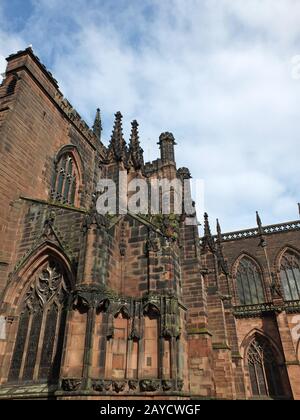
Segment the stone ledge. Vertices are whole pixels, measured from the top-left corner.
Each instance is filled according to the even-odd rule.
[[[187,334],[190,335],[207,335],[212,336],[213,334],[206,328],[194,328],[192,327],[187,329]]]
[[[63,209],[67,210],[72,211],[83,213],[87,213],[87,211],[86,209],[63,204],[54,202],[52,201],[48,201],[40,199],[23,196],[20,196],[20,199],[26,201],[28,201],[40,204]]]
[[[212,346],[213,350],[231,350],[231,347],[226,343],[213,343]]]
[[[143,395],[163,393],[163,395],[176,392],[175,394],[181,393],[184,384],[182,379],[90,379],[87,384],[85,382],[83,378],[63,378],[61,382],[61,387],[62,391],[58,391],[57,395],[66,392],[74,394],[83,392],[89,394],[93,394],[114,395],[118,394],[123,395],[127,395],[138,394]]]

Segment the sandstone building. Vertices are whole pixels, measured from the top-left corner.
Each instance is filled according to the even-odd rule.
[[[127,171],[129,178],[150,179],[155,176],[170,178],[190,179],[188,168],[177,168],[174,155],[175,140],[171,133],[163,133],[159,138],[160,159],[145,164],[139,140],[137,121],[133,122],[128,146],[122,132],[122,114],[116,113],[111,142],[107,148],[101,142],[101,119],[98,110],[93,129],[89,128],[61,93],[55,80],[29,48],[8,57],[7,69],[0,91],[0,217],[1,235],[0,258],[0,314],[4,331],[0,337],[0,398],[106,399],[127,398],[177,399],[200,398],[231,399],[271,398],[300,399],[300,220],[264,227],[258,215],[256,228],[223,234],[218,223],[218,235],[212,236],[207,214],[204,219],[205,235],[199,239],[197,226],[185,222],[195,214],[149,216],[138,214],[99,215],[95,209],[96,184],[99,177],[109,177],[117,182],[119,170]]]

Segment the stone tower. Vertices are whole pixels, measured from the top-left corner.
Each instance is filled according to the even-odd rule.
[[[5,77],[0,88],[0,192],[1,247],[0,252],[0,314],[4,333],[0,337],[0,398],[54,398],[58,399],[159,398],[171,399],[204,398],[300,398],[299,339],[296,320],[300,311],[300,269],[299,220],[266,227],[257,216],[257,228],[223,234],[218,221],[216,235],[212,234],[207,213],[204,218],[204,236],[200,239],[194,211],[174,212],[176,182],[188,181],[191,176],[188,168],[177,168],[174,151],[175,141],[173,134],[166,132],[159,137],[160,159],[144,163],[137,121],[132,121],[129,141],[124,138],[122,113],[116,112],[111,138],[106,148],[102,142],[102,123],[99,109],[91,130],[60,91],[57,82],[29,48],[8,57]],[[150,200],[140,204],[141,211],[126,211],[119,193],[125,189],[127,199],[139,191],[130,189],[129,185],[150,185],[158,180],[158,214],[149,213]],[[106,179],[116,187],[116,212],[100,213],[96,204],[106,191],[99,187],[99,181]],[[170,213],[163,212],[167,199],[159,183],[162,179],[170,182]]]

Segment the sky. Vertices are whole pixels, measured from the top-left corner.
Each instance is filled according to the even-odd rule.
[[[256,226],[255,211],[258,210],[264,225],[298,219],[300,167],[299,163],[300,145],[300,0],[294,0],[30,0],[0,0],[0,73],[5,72],[5,57],[30,45],[58,81],[60,89],[88,124],[92,125],[96,108],[101,107],[103,122],[103,143],[107,145],[111,135],[114,113],[120,110],[124,117],[124,133],[128,140],[131,120],[137,118],[146,161],[156,159],[159,154],[157,143],[160,132],[171,131],[176,139],[176,158],[178,167],[188,166],[194,179],[201,179],[204,183],[204,203],[197,203],[199,212],[208,211],[213,231],[217,216],[224,232]]]

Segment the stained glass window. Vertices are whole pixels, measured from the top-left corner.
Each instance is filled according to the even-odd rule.
[[[237,288],[240,304],[243,305],[257,304],[265,301],[264,291],[262,281],[261,275],[258,267],[251,259],[247,257],[243,257],[240,261],[238,266],[236,279],[237,283]]]
[[[56,164],[55,170],[52,181],[52,186],[51,195],[54,200],[60,202],[64,204],[74,205],[75,203],[78,186],[78,175],[77,168],[72,155],[68,153],[64,153]]]
[[[300,300],[300,262],[298,257],[294,252],[288,251],[284,253],[281,259],[280,271],[281,275],[281,282],[285,299],[285,300],[289,301],[294,300]]]
[[[20,316],[18,328],[8,380],[9,382],[28,381],[50,381],[56,378],[58,373],[61,359],[62,343],[66,319],[66,307],[68,290],[64,280],[63,271],[59,265],[53,261],[48,261],[44,267],[38,272],[33,280],[30,290],[28,291],[22,304],[22,311]]]
[[[252,342],[249,348],[247,357],[252,393],[253,396],[267,396],[274,397],[283,395],[281,378],[277,362],[272,349],[267,340],[262,337],[256,337]]]

